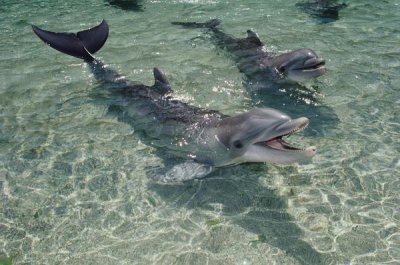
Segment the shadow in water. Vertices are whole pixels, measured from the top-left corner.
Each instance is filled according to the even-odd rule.
[[[339,19],[339,11],[348,5],[344,3],[337,3],[337,1],[325,0],[308,0],[306,1],[297,3],[296,6],[303,11],[308,14],[313,18],[320,23],[328,23],[333,22]]]
[[[144,11],[142,0],[106,0],[107,4],[116,8],[117,8],[128,11]]]
[[[210,177],[205,179],[178,183],[174,185],[165,185],[154,182],[149,183],[149,189],[155,192],[164,200],[179,207],[186,207],[190,209],[197,208],[207,210],[211,210],[215,209],[213,205],[218,204],[222,205],[222,213],[226,218],[248,231],[257,235],[259,239],[258,243],[266,243],[280,249],[290,256],[297,260],[301,264],[327,264],[327,256],[316,251],[307,243],[301,239],[302,235],[301,230],[287,212],[287,204],[285,200],[275,194],[273,190],[270,190],[260,184],[258,179],[257,172],[261,170],[263,175],[265,175],[265,166],[252,164],[253,165],[242,165],[240,170],[242,173],[238,176],[238,167],[231,167],[218,170]]]

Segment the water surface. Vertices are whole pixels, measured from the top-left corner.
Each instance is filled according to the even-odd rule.
[[[352,1],[341,11],[339,20],[329,23],[319,23],[296,6],[296,1],[183,0],[169,1],[140,1],[141,13],[114,7],[107,1],[98,0],[78,1],[21,1],[1,0],[0,12],[0,257],[13,257],[13,264],[400,264],[400,182],[399,178],[400,100],[400,33],[398,29],[400,9],[398,1]],[[110,38],[97,56],[129,78],[149,85],[153,83],[152,69],[155,65],[165,71],[178,98],[191,104],[233,114],[264,104],[269,95],[261,92],[259,101],[243,87],[241,74],[226,53],[217,49],[203,30],[189,30],[170,25],[171,20],[202,21],[216,17],[222,20],[221,28],[235,36],[244,36],[247,28],[256,31],[272,52],[278,53],[303,47],[312,48],[327,60],[328,74],[304,86],[318,88],[321,105],[335,117],[335,122],[323,127],[324,115],[315,115],[315,107],[303,105],[297,114],[295,105],[273,104],[294,117],[303,115],[311,117],[311,129],[296,139],[318,146],[320,152],[309,162],[285,166],[269,164],[250,164],[217,170],[209,178],[170,185],[161,185],[146,177],[146,166],[164,164],[154,148],[144,143],[132,127],[107,114],[107,101],[84,63],[46,47],[31,31],[30,23],[54,31],[75,31],[92,27],[106,17],[110,25]]]

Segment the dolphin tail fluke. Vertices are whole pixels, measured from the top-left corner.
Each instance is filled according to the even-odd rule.
[[[107,23],[104,19],[99,25],[90,29],[78,32],[79,33],[59,33],[43,30],[36,26],[32,25],[32,28],[34,32],[40,39],[53,48],[63,53],[82,59],[86,61],[93,61],[94,59],[93,54],[102,48],[108,37],[109,32],[109,28]]]
[[[212,19],[203,23],[197,22],[171,22],[171,24],[175,25],[179,25],[188,28],[213,28],[217,26],[221,23],[221,20],[217,19]]]

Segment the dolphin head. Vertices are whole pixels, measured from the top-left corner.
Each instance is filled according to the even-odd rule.
[[[308,125],[309,120],[304,117],[292,119],[284,113],[274,109],[268,108],[257,108],[237,116],[229,117],[222,120],[219,124],[216,137],[227,149],[233,158],[231,164],[246,162],[268,162],[281,163],[285,164],[311,158],[316,154],[316,147],[300,148],[292,145],[283,140],[283,137],[302,130]]]
[[[326,72],[325,64],[325,60],[319,57],[313,50],[304,48],[287,53],[282,54],[274,58],[272,62],[272,67],[276,69],[277,73],[281,76],[289,79],[296,82],[318,77],[322,75]]]

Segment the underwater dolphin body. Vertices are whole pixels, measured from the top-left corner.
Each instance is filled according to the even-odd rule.
[[[339,11],[348,5],[345,3],[338,3],[334,0],[307,0],[302,2],[296,3],[297,8],[298,7],[315,19],[322,23],[327,23],[335,21],[339,19]]]
[[[324,59],[320,57],[311,49],[303,48],[276,56],[273,55],[267,51],[265,46],[256,33],[251,30],[247,30],[247,38],[235,38],[216,27],[222,22],[216,18],[203,23],[191,22],[172,22],[172,24],[190,28],[206,28],[212,35],[218,47],[227,50],[233,57],[236,62],[239,69],[245,75],[248,80],[264,80],[268,83],[279,80],[291,80],[296,82],[310,79],[318,77],[322,75],[326,72]]]
[[[145,11],[143,10],[144,8],[142,2],[142,0],[107,0],[107,2],[109,5],[114,7],[120,9],[128,11]]]
[[[215,168],[247,162],[263,162],[290,163],[313,157],[316,153],[316,147],[299,148],[285,142],[281,137],[300,131],[308,125],[309,121],[306,117],[292,119],[287,115],[277,110],[269,108],[257,108],[235,116],[224,115],[219,112],[196,107],[174,99],[170,85],[165,76],[159,69],[154,68],[155,85],[148,86],[127,80],[113,70],[108,68],[100,61],[94,58],[93,54],[99,50],[107,40],[109,30],[107,22],[103,20],[98,26],[76,33],[57,33],[43,30],[32,25],[34,33],[52,48],[67,54],[84,60],[89,66],[97,80],[101,81],[115,99],[113,103],[117,108],[124,121],[129,122],[137,132],[157,143],[157,147],[166,149],[173,156],[181,158],[183,162],[175,165],[154,177],[158,180],[165,181],[179,181],[204,177]]]
[[[324,59],[320,58],[315,52],[310,49],[301,49],[275,56],[267,51],[263,43],[255,32],[248,30],[246,38],[236,38],[226,33],[217,27],[222,22],[218,19],[213,19],[206,22],[172,22],[172,24],[182,26],[185,28],[199,28],[204,29],[206,33],[210,35],[212,40],[218,48],[226,51],[232,57],[240,71],[244,74],[243,83],[247,97],[251,100],[251,105],[261,107],[266,106],[279,109],[284,108],[286,113],[295,115],[306,116],[318,122],[313,122],[310,129],[306,133],[310,132],[314,135],[323,135],[333,132],[340,119],[330,107],[322,105],[321,100],[324,96],[320,93],[318,85],[305,86],[295,81],[304,81],[308,79],[314,79],[322,75],[326,72]]]

